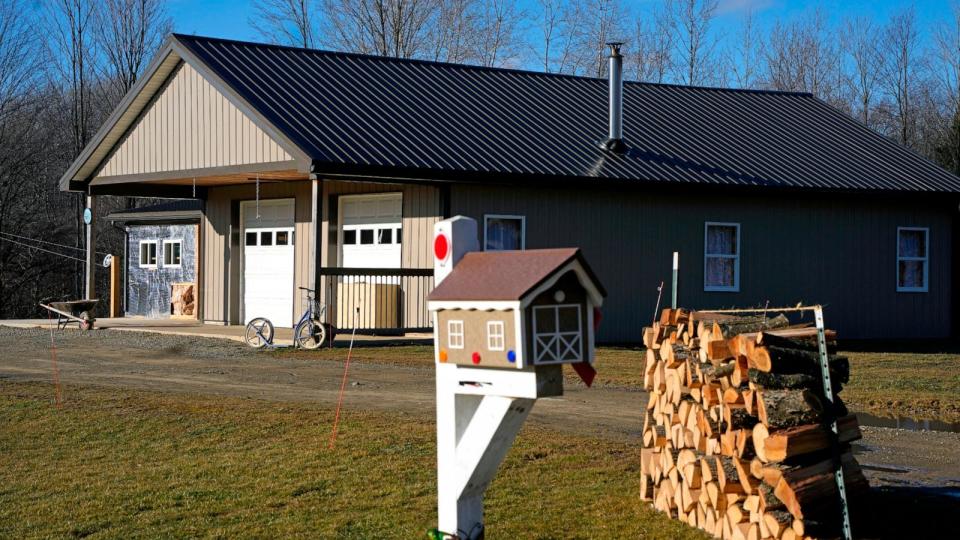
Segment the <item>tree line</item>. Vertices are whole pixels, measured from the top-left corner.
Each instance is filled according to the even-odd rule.
[[[861,16],[838,18],[821,6],[762,25],[756,13],[745,11],[732,24],[717,0],[658,0],[639,7],[623,0],[537,0],[522,5],[509,0],[254,0],[248,25],[270,43],[495,67],[509,67],[588,76],[605,76],[607,41],[625,41],[625,79],[644,82],[809,92],[880,133],[960,174],[960,1],[944,9],[933,26],[924,26],[909,4],[882,21]],[[172,28],[166,0],[7,0],[0,4],[0,318],[35,316],[39,299],[82,297],[83,197],[59,192],[56,182],[135,82]],[[122,253],[122,233],[101,220],[98,252]],[[134,199],[102,197],[100,214],[138,203]],[[105,292],[105,271],[98,289]]]

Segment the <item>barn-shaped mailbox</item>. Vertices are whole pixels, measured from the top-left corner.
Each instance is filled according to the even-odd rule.
[[[578,248],[466,253],[430,295],[430,310],[435,312],[436,362],[464,366],[523,369],[539,366],[593,361],[595,325],[598,321],[598,310],[606,293]]]

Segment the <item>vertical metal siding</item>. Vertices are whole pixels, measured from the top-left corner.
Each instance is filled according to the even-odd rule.
[[[824,303],[828,325],[837,329],[843,338],[898,337],[945,337],[951,329],[951,213],[900,201],[859,200],[851,197],[759,197],[686,194],[666,195],[636,191],[555,189],[543,190],[474,185],[453,185],[451,192],[451,213],[472,216],[482,225],[484,214],[525,214],[527,248],[580,247],[608,290],[599,339],[606,341],[639,341],[641,329],[652,320],[659,283],[664,281],[664,298],[669,298],[672,251],[680,251],[679,303],[696,308],[763,306],[768,300],[771,306]],[[704,224],[707,220],[741,223],[740,291],[736,292],[703,292]],[[921,226],[930,228],[929,293],[897,293],[896,288],[896,231],[898,226]]]
[[[240,284],[229,277],[240,263],[239,254],[231,253],[230,245],[232,212],[234,205],[242,201],[255,199],[256,189],[254,184],[209,188],[203,225],[204,229],[203,255],[204,267],[202,272],[203,320],[210,322],[237,324],[240,299]],[[294,261],[294,287],[308,287],[311,281],[309,260],[313,239],[310,229],[312,214],[312,187],[310,181],[261,183],[260,190],[261,199],[295,198]],[[294,320],[297,320],[306,307],[305,296],[296,288],[294,294]]]
[[[289,154],[189,65],[183,63],[165,86],[158,94],[97,174],[102,177],[258,163],[286,161],[293,159]]]

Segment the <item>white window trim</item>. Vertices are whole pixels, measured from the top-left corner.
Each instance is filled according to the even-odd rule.
[[[487,251],[487,239],[488,223],[490,219],[509,219],[520,220],[521,224],[520,250],[526,250],[525,239],[526,234],[525,215],[484,214],[483,241],[483,251]]]
[[[451,349],[464,349],[464,324],[462,320],[448,320],[448,347]],[[453,337],[458,337],[459,344],[455,344]],[[453,330],[455,326],[459,326],[457,331]]]
[[[138,262],[140,268],[148,268],[150,269],[157,268],[160,260],[159,244],[158,240],[155,239],[151,240],[143,240],[139,241],[138,254]],[[142,259],[143,246],[146,244],[153,244],[155,247],[155,255],[158,262],[151,264],[143,264]]]
[[[583,362],[583,323],[580,304],[547,304],[549,305],[534,306],[532,312],[533,344],[533,353],[534,359],[533,364],[542,365]],[[561,356],[575,347],[577,357],[562,359],[557,358],[551,359],[541,359],[540,338],[558,339],[562,342],[564,337],[570,337],[574,338],[568,343],[561,343],[565,349]],[[577,313],[577,332],[560,332],[559,327],[559,309],[564,308],[571,308],[575,308]],[[552,332],[540,333],[536,331],[537,325],[537,312],[549,311],[555,319],[555,326],[556,330]]]
[[[897,244],[896,271],[895,276],[897,288],[897,292],[929,292],[929,245],[930,235],[928,227],[898,227],[896,239]],[[921,257],[900,256],[900,244],[899,239],[902,231],[922,231],[924,234],[924,252],[925,256]],[[923,261],[923,287],[904,287],[900,285],[899,276],[899,267],[901,261]]]
[[[183,239],[170,239],[168,240],[162,240],[162,246],[163,250],[162,254],[158,253],[158,263],[162,258],[164,268],[182,268],[183,250]],[[180,244],[180,255],[181,263],[174,264],[172,263],[167,265],[165,256],[167,252],[168,246],[174,244]]]
[[[505,351],[505,327],[503,321],[487,321],[487,348],[491,351]],[[495,345],[499,341],[499,346]]]
[[[703,251],[704,255],[703,264],[703,283],[705,292],[739,292],[740,278],[741,234],[741,227],[740,223],[725,222],[705,222],[704,227],[704,238]],[[735,227],[736,231],[736,253],[732,255],[726,254],[711,254],[707,252],[708,238],[708,229],[713,226]],[[725,258],[734,259],[734,282],[733,286],[712,286],[707,284],[707,261],[711,258]]]

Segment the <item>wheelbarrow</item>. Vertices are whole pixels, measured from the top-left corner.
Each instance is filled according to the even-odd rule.
[[[48,304],[40,303],[40,306],[57,315],[57,324],[58,330],[62,330],[70,324],[77,324],[80,329],[85,330],[90,330],[94,328],[95,319],[93,315],[94,310],[100,299],[88,299],[84,300],[49,302]]]

